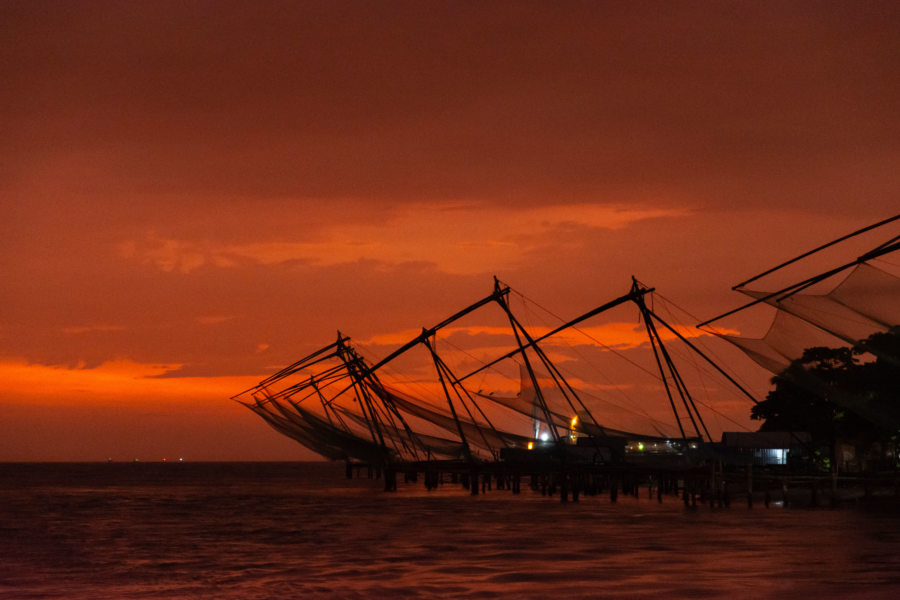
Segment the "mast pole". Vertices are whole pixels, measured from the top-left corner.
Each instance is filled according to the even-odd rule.
[[[755,404],[759,404],[759,401],[730,375],[726,372],[715,362],[711,359],[700,349],[654,312],[648,308],[648,313],[657,321],[676,336],[690,348],[712,366],[732,384]]]
[[[896,220],[900,219],[900,214],[894,216],[863,228],[829,242],[769,269],[759,274],[733,286],[732,291],[740,288],[747,284],[774,272],[829,247],[873,229],[880,227]]]
[[[467,461],[474,464],[474,459],[460,420],[457,413],[440,367],[440,359],[426,337],[423,342],[431,353],[434,361],[438,376],[454,420],[456,423],[458,432],[463,445],[464,452],[466,456]]]
[[[543,394],[526,351],[526,345],[523,344],[519,331],[519,326],[508,305],[505,301],[499,302],[504,311],[507,315],[518,346],[518,351],[521,355],[535,391],[535,397],[538,402],[546,420],[546,423],[555,442],[558,442],[560,437],[550,411]],[[529,343],[528,346],[533,346],[533,343]]]
[[[408,342],[372,366],[366,368],[370,372],[374,372],[383,366],[417,345],[424,342],[439,330],[467,315],[481,307],[492,302],[497,301],[509,292],[509,288],[497,286],[495,278],[495,288],[492,294],[489,295],[456,313],[438,324],[429,328],[423,328],[421,334]]]
[[[646,288],[648,289],[633,290],[627,294],[613,300],[561,325],[549,332],[532,340],[528,343],[521,347],[511,351],[504,355],[490,362],[459,378],[459,381],[463,381],[498,363],[511,357],[521,352],[535,344],[546,339],[587,319],[626,302],[634,300],[635,298],[654,291],[655,288]]]
[[[683,439],[688,440],[670,388],[666,373],[661,361],[657,347],[656,339],[653,333],[652,325],[646,313],[647,309],[644,303],[640,301],[635,301],[638,307],[644,320],[645,326],[657,366],[672,410],[676,420],[676,423]],[[637,287],[637,283],[635,280],[632,287]]]
[[[510,311],[509,316],[522,333],[527,342],[524,346],[533,349],[535,353],[544,365],[557,388],[561,391],[569,406],[576,414],[578,410],[573,403],[569,393],[575,399],[593,423],[602,431],[604,428],[597,420],[581,399],[575,390],[569,383],[560,371],[545,353],[543,349],[519,321]]]
[[[900,249],[900,242],[894,242],[884,244],[850,262],[789,286],[756,299],[746,304],[707,320],[697,325],[698,328],[736,313],[750,307],[764,302],[774,297],[783,295],[781,300],[808,287],[824,280],[845,270],[873,259]]]

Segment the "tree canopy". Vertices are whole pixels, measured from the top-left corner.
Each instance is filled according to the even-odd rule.
[[[760,431],[788,430],[809,432],[814,442],[833,444],[838,439],[862,445],[888,441],[900,432],[900,327],[896,326],[885,332],[874,334],[851,347],[832,348],[820,347],[809,348],[783,371],[772,379],[774,388],[763,401],[752,408],[751,418],[763,421]]]

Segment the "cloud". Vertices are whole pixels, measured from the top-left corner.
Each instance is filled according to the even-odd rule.
[[[739,196],[743,205],[772,208],[787,202],[849,210],[829,188],[835,184],[846,193],[862,182],[896,180],[891,169],[898,155],[897,88],[893,81],[898,9],[888,3],[871,10],[809,10],[805,5],[655,8],[584,4],[566,6],[396,5],[389,8],[299,5],[250,11],[242,2],[220,2],[212,19],[201,7],[142,5],[116,12],[77,6],[51,19],[39,4],[4,8],[7,48],[0,66],[4,78],[3,145],[7,185],[15,189],[76,191],[104,196],[172,196],[187,204],[195,197],[334,199],[360,197],[396,202],[487,197],[532,205],[603,201],[633,187],[666,188],[708,204]],[[822,194],[797,194],[797,188],[811,185]]]
[[[0,377],[4,382],[4,389],[9,398],[26,399],[41,403],[91,405],[111,402],[120,405],[136,402],[142,405],[150,398],[167,401],[191,398],[202,401],[222,402],[238,391],[241,385],[248,387],[257,380],[253,377],[212,377],[169,379],[159,377],[182,367],[176,364],[143,364],[128,360],[117,360],[105,362],[95,367],[78,366],[74,367],[52,366],[7,359],[0,361]]]
[[[74,335],[77,335],[89,333],[99,333],[118,332],[125,331],[126,327],[118,325],[89,325],[85,326],[69,326],[62,329],[63,333]]]
[[[212,326],[222,324],[237,318],[233,315],[206,315],[195,318],[197,322],[203,325],[207,325]]]
[[[166,272],[189,273],[205,266],[227,268],[251,261],[262,265],[294,262],[319,266],[328,266],[365,260],[375,260],[390,265],[413,262],[428,262],[444,273],[473,274],[484,273],[486,264],[495,269],[513,269],[534,246],[534,240],[541,241],[550,233],[564,228],[579,227],[594,230],[621,230],[636,222],[651,219],[677,219],[690,213],[686,208],[641,206],[578,204],[543,207],[470,203],[438,202],[395,206],[388,221],[376,223],[343,222],[337,213],[329,226],[311,232],[313,239],[309,241],[302,230],[285,239],[233,244],[222,241],[197,241],[169,239],[152,232],[139,240],[128,240],[119,244],[119,253],[122,258],[154,266]]]
[[[542,346],[565,347],[588,346],[621,350],[637,348],[649,343],[646,331],[641,323],[627,322],[610,322],[599,325],[575,327],[563,330],[540,342]],[[451,326],[440,330],[440,336],[453,339],[463,346],[462,337],[471,338],[469,344],[486,336],[493,338],[505,338],[514,342],[513,332],[510,327],[478,326],[455,327]],[[421,331],[412,329],[374,336],[357,342],[362,345],[383,346],[400,346],[417,337]],[[681,326],[675,326],[676,331],[685,338],[694,338],[712,335],[699,329]],[[552,331],[550,326],[528,327],[529,334],[535,339],[540,338]],[[664,341],[674,340],[677,336],[667,329],[660,327],[660,335]],[[737,332],[728,329],[732,335]]]

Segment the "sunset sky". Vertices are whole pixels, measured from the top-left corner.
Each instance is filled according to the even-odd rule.
[[[292,460],[313,456],[228,398],[342,333],[381,346],[381,353],[491,291],[494,275],[558,315],[571,318],[628,291],[633,274],[701,321],[742,302],[730,286],[795,254],[900,211],[900,2],[847,2],[51,2],[11,0],[0,4],[0,412],[0,460],[173,460]],[[767,374],[750,365],[734,365],[764,394]],[[737,419],[747,416],[750,405],[722,407]]]

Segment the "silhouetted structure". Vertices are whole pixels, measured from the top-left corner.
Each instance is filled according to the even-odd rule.
[[[658,494],[682,488],[684,501],[694,503],[700,493],[705,500],[727,504],[729,484],[739,481],[753,497],[753,460],[734,460],[733,445],[715,443],[662,335],[686,346],[756,405],[758,401],[686,337],[654,311],[647,297],[654,291],[634,280],[629,291],[543,334],[531,334],[509,306],[510,288],[495,279],[493,292],[422,332],[379,361],[367,361],[344,335],[234,397],[279,431],[328,459],[346,461],[348,477],[363,467],[384,477],[385,490],[396,489],[398,472],[409,482],[422,474],[429,490],[439,484],[446,473],[476,493],[492,484],[518,492],[523,476],[544,493],[561,492],[561,498],[608,489],[613,500],[618,492],[635,493],[640,484],[656,487]],[[625,431],[605,426],[599,413],[567,379],[542,346],[544,342],[601,313],[628,302],[638,309],[661,383],[679,431],[677,436]],[[854,343],[876,331],[883,331],[897,322],[899,279],[870,265],[869,260],[900,248],[900,235],[854,261],[774,293],[744,291],[756,299],[748,306],[765,301],[779,308],[775,324],[761,341],[722,335],[768,368],[780,368],[791,354],[785,345],[802,343],[808,329]],[[489,307],[500,308],[513,348],[462,373],[444,357],[436,338],[466,317]],[[385,371],[414,352],[424,353],[433,368],[434,382],[428,391],[381,377]],[[474,376],[512,362],[518,370],[520,385],[516,395],[486,392],[469,385]],[[825,295],[801,294],[809,286],[852,268],[852,274],[842,285]],[[795,435],[794,442],[807,445],[809,441]]]

